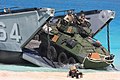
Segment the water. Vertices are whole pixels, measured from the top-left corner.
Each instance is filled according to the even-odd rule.
[[[89,10],[100,9],[104,10],[107,9],[114,10],[116,12],[116,16],[114,20],[110,23],[110,39],[111,53],[115,54],[115,59],[114,63],[119,69],[120,63],[119,65],[120,61],[120,32],[119,34],[120,30],[119,28],[120,26],[120,11],[119,7],[120,3],[120,0],[55,0],[57,1],[53,0],[28,0],[30,1],[26,0],[0,0],[0,6],[1,8],[5,7],[18,6],[25,8],[23,7],[48,7],[56,9],[56,11],[70,9],[75,9],[76,11],[85,10]],[[103,45],[103,46],[107,48],[107,42],[106,33],[106,29],[105,27],[102,31],[95,36],[98,40],[100,40]],[[2,68],[1,66],[0,68]]]
[[[54,68],[40,67],[36,67],[28,66],[24,66],[12,65],[0,64],[0,70],[4,71],[8,70],[7,71],[22,72],[32,72],[30,71],[35,72],[68,72],[69,70],[68,66],[71,66],[69,65],[68,64],[66,68]],[[107,68],[109,69],[95,70],[89,69],[85,70],[87,69],[80,69],[78,70],[85,73],[94,72],[99,72],[102,71],[100,72],[104,71],[108,71],[106,72],[110,71],[109,72],[113,71],[111,72],[116,71],[111,68]]]

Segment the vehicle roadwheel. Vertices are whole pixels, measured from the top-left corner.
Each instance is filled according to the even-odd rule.
[[[58,61],[59,65],[67,64],[68,63],[68,59],[66,54],[63,52],[61,53],[60,53],[58,57]]]
[[[68,60],[68,63],[71,64],[76,64],[76,60],[72,57],[71,56]]]
[[[57,53],[56,49],[52,46],[50,46],[50,50],[47,54],[47,58],[51,60],[55,60],[57,57]]]

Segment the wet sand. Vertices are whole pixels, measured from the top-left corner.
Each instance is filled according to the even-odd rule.
[[[67,74],[67,72],[19,72],[5,71],[0,71],[0,80],[77,80],[79,79],[67,77],[68,72]],[[80,80],[120,80],[120,72],[93,72],[95,73],[91,72],[93,73],[84,73],[83,79],[82,77]]]

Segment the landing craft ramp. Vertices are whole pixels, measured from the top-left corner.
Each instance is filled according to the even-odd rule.
[[[29,8],[27,9],[13,10],[9,11],[7,10],[4,12],[0,12],[0,50],[11,51],[18,52],[22,52],[21,48],[23,48],[35,35],[41,28],[42,25],[45,24],[45,23],[50,17],[54,15],[54,9],[48,8]]]
[[[38,66],[51,67],[48,62],[45,61],[44,58],[43,58],[40,56],[33,54],[27,53],[23,53],[23,57],[22,58]]]
[[[93,38],[100,30],[101,32],[102,28],[104,28],[108,23],[109,25],[109,23],[115,16],[115,12],[111,10],[92,10],[90,11],[83,11],[84,15],[85,14],[87,19],[88,19],[91,24],[90,28],[91,28],[92,30]],[[83,12],[79,13],[78,12],[79,15]]]

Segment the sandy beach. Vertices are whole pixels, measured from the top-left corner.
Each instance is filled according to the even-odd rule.
[[[75,78],[73,78],[67,77],[67,75],[69,73],[65,72],[19,72],[5,71],[0,71],[0,80],[78,80]],[[120,72],[98,72],[92,73],[94,72],[91,73],[87,72],[89,73],[84,73],[84,74],[83,78],[80,78],[80,80],[120,80]]]

